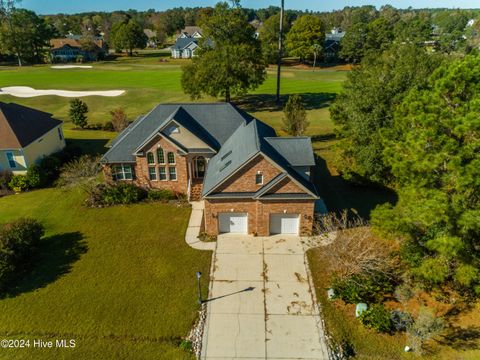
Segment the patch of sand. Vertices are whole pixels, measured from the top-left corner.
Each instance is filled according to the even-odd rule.
[[[75,68],[90,69],[94,67],[90,65],[89,65],[55,65],[50,67],[53,69],[70,69]]]
[[[57,90],[53,89],[45,90],[40,90],[34,89],[30,87],[20,86],[15,86],[13,87],[8,87],[0,88],[0,95],[11,95],[16,97],[27,98],[41,96],[54,95],[62,97],[74,97],[97,96],[114,97],[119,96],[125,93],[125,90],[94,91],[77,91]]]

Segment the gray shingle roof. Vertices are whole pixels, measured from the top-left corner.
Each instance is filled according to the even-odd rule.
[[[181,107],[183,116],[179,116],[184,126],[188,121],[191,128],[201,129],[210,136],[212,142],[216,151],[222,145],[241,124],[251,121],[252,117],[246,113],[238,109],[234,105],[227,103],[203,103],[193,104],[189,104],[161,104],[156,107],[148,114],[139,118],[121,133],[118,136],[111,144],[110,150],[103,156],[102,161],[108,163],[135,162],[134,152],[137,147],[156,132],[164,125],[171,120],[172,117]],[[183,114],[184,110],[189,116]]]
[[[188,46],[192,43],[196,43],[194,44],[198,45],[198,39],[194,38],[178,38],[175,43],[171,48],[171,49],[176,50],[182,50]]]
[[[274,137],[272,138],[267,138],[266,140],[278,153],[284,157],[287,162],[294,166],[315,166],[315,161],[312,150],[312,145],[310,137]]]
[[[292,166],[293,165],[267,140],[276,136],[274,129],[262,122],[257,120],[253,120],[247,124],[241,125],[223,145],[217,155],[210,159],[206,175],[204,181],[202,195],[205,196],[214,191],[214,189],[240,169],[250,160],[259,154],[263,154],[272,160],[284,170],[288,175],[310,191],[312,194],[316,194],[316,190],[313,184],[301,176]],[[304,137],[298,141],[305,143]],[[288,154],[292,158],[294,157],[289,152]],[[276,146],[281,149],[284,146]],[[310,153],[312,151],[310,146]]]
[[[245,197],[247,194],[227,194],[221,195],[213,193],[216,187],[244,166],[249,161],[258,155],[262,155],[270,159],[284,171],[267,185],[273,185],[288,176],[308,190],[307,198],[313,198],[317,195],[314,185],[295,170],[295,166],[311,166],[315,164],[310,139],[306,137],[292,138],[277,138],[274,129],[232,105],[228,103],[199,103],[197,104],[162,104],[157,106],[148,114],[137,119],[114,140],[110,149],[102,158],[102,162],[109,163],[135,162],[135,151],[149,139],[162,132],[162,130],[170,121],[174,120],[185,127],[218,152],[209,162],[203,185],[203,195],[211,195],[217,197]],[[258,192],[247,195],[251,197],[271,198],[264,194],[263,187]],[[286,195],[298,198],[298,194]]]

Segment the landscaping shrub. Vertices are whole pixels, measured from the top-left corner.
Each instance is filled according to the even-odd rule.
[[[102,130],[107,131],[115,131],[114,126],[112,122],[113,121],[108,121],[103,125]]]
[[[408,327],[410,327],[413,323],[413,319],[411,315],[409,313],[398,310],[393,310],[390,314],[391,324],[392,322],[392,328],[396,331],[406,331]]]
[[[101,170],[101,165],[99,161],[99,157],[95,157],[90,155],[85,155],[73,160],[66,164],[61,167],[61,172],[57,182],[57,185],[61,186],[74,185],[95,179]]]
[[[17,276],[29,268],[36,252],[37,247],[41,238],[44,234],[44,228],[40,223],[32,219],[20,219],[4,225],[0,229],[0,290],[4,290],[11,282]]]
[[[153,201],[167,201],[176,199],[175,193],[173,191],[166,189],[162,189],[158,190],[151,190],[148,192],[147,199]]]
[[[28,168],[27,173],[27,177],[28,187],[31,188],[40,188],[46,186],[47,182],[47,179],[45,174],[43,170],[39,165],[33,164]]]
[[[10,190],[9,184],[12,179],[13,175],[12,172],[5,170],[0,170],[0,195],[5,194],[7,194]]]
[[[381,274],[370,275],[362,274],[356,274],[345,278],[335,278],[332,283],[332,287],[335,293],[335,297],[343,300],[348,303],[369,302],[377,302],[382,300],[385,294],[393,292],[394,285],[391,279]]]
[[[390,332],[392,328],[392,323],[389,311],[388,312],[382,304],[374,304],[361,314],[359,318],[363,325],[369,328],[374,329],[379,332]]]
[[[408,345],[421,354],[423,351],[423,344],[428,340],[439,334],[444,328],[444,319],[437,317],[433,314],[432,310],[425,308],[421,308],[417,318],[412,325],[408,327],[407,332]]]
[[[9,183],[9,187],[14,191],[18,193],[26,190],[29,188],[29,184],[28,179],[26,175],[14,175]]]
[[[133,184],[127,183],[120,183],[114,186],[106,187],[103,192],[102,200],[105,205],[130,204],[136,203],[146,198],[146,191],[138,187]]]

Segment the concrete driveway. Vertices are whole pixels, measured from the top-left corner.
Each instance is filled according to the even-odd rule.
[[[328,359],[327,351],[319,315],[314,303],[313,291],[309,284],[303,248],[300,238],[293,236],[252,237],[244,235],[221,235],[218,239],[207,307],[207,318],[203,340],[202,359]]]

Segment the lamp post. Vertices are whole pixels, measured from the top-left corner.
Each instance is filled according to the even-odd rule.
[[[202,274],[200,271],[197,271],[196,273],[198,288],[198,304],[201,305],[202,303],[201,287],[201,283],[200,281]]]

